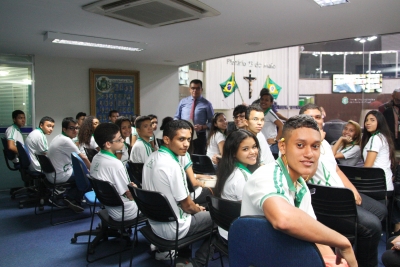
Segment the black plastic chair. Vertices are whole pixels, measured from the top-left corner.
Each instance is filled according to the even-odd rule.
[[[211,217],[214,223],[219,227],[229,232],[229,229],[233,221],[239,217],[240,217],[241,205],[241,201],[233,201],[220,198],[213,196],[207,196],[208,207],[210,212]],[[222,237],[217,233],[217,237],[210,245],[210,247],[213,246],[220,252],[221,265],[224,266],[221,254],[228,256],[228,246],[225,240],[222,240]],[[210,231],[211,236],[213,233],[213,227]],[[210,243],[213,240],[210,235]],[[207,260],[206,266],[208,266],[208,258]]]
[[[325,267],[325,264],[319,251],[315,244],[295,238],[273,228],[264,216],[245,216],[239,218],[233,222],[229,230],[228,238],[229,258],[229,267],[256,266],[275,267],[277,266],[318,267]]]
[[[153,221],[166,223],[175,222],[176,226],[175,240],[167,240],[160,237],[153,233],[150,225],[146,225],[139,230],[142,234],[150,243],[155,245],[161,251],[169,251],[173,250],[177,251],[182,248],[186,247],[197,241],[205,238],[209,236],[210,232],[208,229],[199,233],[178,239],[179,227],[178,219],[165,195],[159,192],[145,190],[128,185],[128,187],[134,198],[140,211],[149,219]],[[175,264],[177,253],[174,253],[174,256],[170,255],[171,259],[171,266],[175,266]]]
[[[329,187],[311,184],[308,184],[311,194],[313,208],[318,221],[348,238],[351,244],[355,245],[357,238],[357,210],[353,192],[350,189],[346,188]]]
[[[122,207],[122,221],[114,221],[108,214],[106,209],[101,210],[96,213],[101,220],[101,228],[96,230],[96,236],[91,242],[90,240],[93,233],[93,226],[94,214],[93,212],[90,228],[89,239],[87,250],[87,257],[86,255],[87,262],[91,263],[119,253],[119,266],[121,266],[121,256],[122,252],[130,249],[131,241],[129,234],[126,230],[128,228],[130,229],[140,223],[146,222],[147,218],[140,216],[134,219],[126,221],[124,219],[125,216],[124,211],[124,203],[113,185],[107,181],[103,181],[90,177],[91,182],[97,198],[103,205],[111,207]],[[127,241],[127,248],[91,260],[89,255],[94,253],[94,249],[102,240],[107,241],[109,237],[116,237],[121,238]],[[137,233],[135,230],[134,239],[137,243]]]
[[[192,165],[194,173],[199,174],[208,174],[213,175],[215,174],[215,170],[211,160],[208,156],[204,155],[191,154],[191,158],[193,165]]]
[[[384,170],[380,168],[366,167],[361,167],[345,166],[339,165],[339,167],[342,171],[356,188],[360,194],[362,193],[376,200],[383,201],[388,208],[388,201],[386,179]],[[389,232],[390,218],[386,217],[385,223],[386,233],[386,238],[390,237],[389,236]]]
[[[69,182],[61,183],[57,183],[57,176],[54,167],[49,158],[45,155],[36,155],[37,158],[41,167],[43,175],[44,174],[49,174],[54,173],[54,178],[53,183],[49,182],[47,178],[42,180],[44,180],[44,185],[52,191],[52,196],[56,195],[55,194],[55,191],[57,187],[62,187],[66,188],[71,187],[75,184],[73,183],[67,183]],[[52,203],[50,213],[50,222],[52,226],[56,225],[70,222],[74,221],[80,218],[74,218],[61,221],[54,223],[53,220],[53,216],[54,206]],[[61,207],[63,208],[58,208],[58,210],[63,210],[67,207]],[[35,214],[36,212],[36,206],[35,208]]]
[[[43,211],[43,206],[46,196],[46,189],[43,184],[43,179],[47,179],[46,178],[43,173],[35,171],[31,171],[29,167],[30,167],[31,163],[31,159],[29,155],[29,151],[26,149],[24,145],[18,141],[16,146],[18,151],[19,164],[20,166],[19,170],[21,174],[21,177],[25,185],[24,189],[26,190],[27,198],[19,200],[19,208],[23,208],[25,203],[39,203],[39,209]],[[17,191],[21,191],[21,189]]]
[[[85,147],[84,149],[87,157],[90,162],[92,162],[93,158],[98,152],[96,149],[87,148]]]
[[[19,163],[14,163],[13,161],[15,157],[15,154],[11,151],[8,149],[8,145],[7,140],[5,137],[2,137],[1,140],[3,147],[3,153],[5,161],[7,168],[11,171],[18,171],[19,169]],[[11,198],[14,199],[16,194],[20,193],[15,191],[17,191],[23,188],[19,187],[15,187],[17,188],[11,188],[10,190]]]
[[[142,186],[142,175],[144,163],[133,163],[130,161],[128,161],[128,172],[130,176],[131,180],[131,181],[135,182],[136,185],[141,188]],[[133,181],[132,179],[133,177]]]

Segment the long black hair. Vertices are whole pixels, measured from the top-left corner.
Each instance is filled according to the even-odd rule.
[[[93,116],[87,116],[80,127],[78,135],[79,144],[83,145],[84,144],[88,146],[90,145],[91,138],[94,132],[93,121],[93,120],[97,118]]]
[[[392,134],[383,115],[379,111],[375,110],[370,110],[366,115],[364,121],[364,126],[362,138],[361,143],[361,150],[362,152],[372,134],[366,130],[365,125],[366,120],[369,115],[373,115],[376,118],[377,122],[377,127],[376,131],[378,131],[385,137],[389,147],[389,157],[391,164],[391,169],[394,171],[396,164],[395,148],[394,143],[392,138]]]
[[[257,138],[254,134],[249,131],[243,129],[239,129],[229,134],[225,141],[223,149],[223,155],[218,165],[217,176],[218,177],[215,189],[215,194],[220,197],[223,190],[225,184],[228,178],[232,173],[236,167],[235,163],[237,162],[236,155],[242,141],[249,137],[254,139],[256,145],[259,151],[257,156],[257,160],[256,165],[258,165],[260,161],[260,146]]]
[[[223,132],[216,126],[218,118],[218,117],[222,115],[225,116],[225,114],[223,113],[218,112],[216,113],[215,113],[212,120],[211,125],[210,131],[207,140],[207,147],[209,146],[211,138],[218,132],[216,131],[221,131],[225,136],[227,131],[227,129],[226,128]]]

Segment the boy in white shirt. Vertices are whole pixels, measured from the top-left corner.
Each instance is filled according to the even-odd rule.
[[[29,167],[31,171],[36,171],[41,172],[41,167],[35,155],[46,155],[48,151],[48,144],[47,139],[45,135],[49,135],[53,132],[55,121],[51,117],[45,116],[40,120],[39,127],[32,131],[28,136],[25,141],[25,145],[29,152],[31,160],[31,163]]]
[[[150,142],[150,139],[153,135],[153,130],[150,117],[148,116],[142,116],[137,118],[135,124],[138,135],[138,139],[134,144],[131,151],[130,157],[130,161],[134,163],[144,163],[150,155],[154,150],[154,149]]]
[[[24,144],[24,140],[22,136],[20,128],[24,126],[26,121],[25,115],[23,111],[21,110],[16,110],[12,112],[12,114],[13,124],[9,127],[6,129],[5,134],[7,141],[8,149],[14,153],[15,157],[13,161],[14,163],[18,163],[19,162],[18,157],[18,151],[16,146],[16,142],[18,141],[22,144]]]

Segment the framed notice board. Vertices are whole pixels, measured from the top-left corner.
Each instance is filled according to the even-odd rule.
[[[91,114],[97,117],[100,122],[108,122],[108,114],[110,110],[117,110],[120,116],[125,116],[129,117],[135,114],[140,114],[139,87],[139,71],[118,70],[98,69],[90,69],[90,107]]]

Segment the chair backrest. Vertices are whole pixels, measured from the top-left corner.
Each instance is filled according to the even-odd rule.
[[[139,210],[149,219],[160,222],[169,222],[176,221],[177,223],[177,218],[168,200],[165,195],[159,192],[146,190],[135,187],[128,185],[128,187],[137,205]]]
[[[233,221],[239,217],[240,217],[241,205],[241,201],[233,201],[220,198],[213,196],[207,196],[207,202],[211,217],[215,224],[227,231],[228,231]]]
[[[106,181],[99,180],[91,176],[89,178],[91,182],[97,198],[103,205],[113,207],[122,206],[124,205],[122,200],[120,196],[114,187],[110,182]]]
[[[193,165],[192,165],[194,173],[205,174],[215,174],[215,170],[211,160],[208,156],[204,155],[191,154],[191,158]]]
[[[10,150],[8,149],[7,138],[3,137],[1,138],[1,142],[3,145],[3,150],[4,156],[6,159],[7,160],[13,160],[15,158],[15,154]]]
[[[342,171],[348,178],[356,188],[359,192],[369,196],[377,200],[386,200],[387,198],[386,182],[385,173],[382,168],[362,167],[344,166],[338,165]]]
[[[54,169],[53,165],[50,160],[46,155],[40,155],[36,154],[36,156],[38,160],[41,167],[43,173],[55,173],[55,169]]]
[[[308,184],[311,194],[312,200],[312,204],[317,220],[323,224],[347,237],[352,244],[355,242],[357,234],[357,210],[353,192],[350,189],[346,188],[329,187],[311,184]]]
[[[301,267],[303,266],[324,267],[325,264],[320,253],[315,244],[295,238],[284,233],[274,229],[270,223],[266,220],[264,216],[243,216],[234,221],[229,230],[228,238],[229,258],[229,267],[257,266],[269,266],[273,267],[280,266],[296,266]]]
[[[156,138],[156,140],[158,147],[161,147],[163,144],[163,139]]]
[[[187,187],[190,193],[195,193],[195,189],[189,177],[186,175],[187,185]]]
[[[89,174],[89,172],[86,166],[81,158],[75,153],[77,152],[72,152],[71,155],[72,165],[75,178],[75,182],[78,189],[83,192],[86,192],[91,189],[91,185],[88,178],[87,179],[87,174]]]
[[[133,163],[129,161],[128,160],[129,171],[130,171],[134,178],[139,184],[141,187],[142,181],[142,175],[144,163]]]
[[[93,157],[99,152],[95,149],[87,148],[85,147],[84,149],[89,161],[92,162]]]
[[[17,143],[16,146],[18,151],[18,155],[19,161],[21,168],[26,169],[28,169],[31,163],[31,160],[29,154],[26,149],[25,146],[18,141],[15,143]]]

